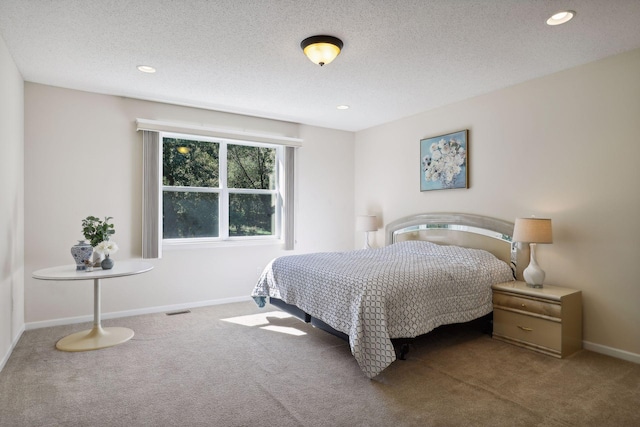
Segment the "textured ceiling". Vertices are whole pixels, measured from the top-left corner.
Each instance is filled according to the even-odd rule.
[[[352,131],[360,130],[635,48],[640,48],[640,0],[329,0],[55,0],[0,0],[0,33],[25,80],[68,88],[201,107]],[[334,62],[321,68],[304,57],[299,46],[300,40],[315,34],[335,35],[344,41],[344,50]],[[550,27],[544,23],[551,14],[563,9],[574,9],[578,15],[566,25]],[[135,70],[138,64],[153,65],[159,71],[151,76]],[[338,104],[349,104],[350,110],[336,110]]]

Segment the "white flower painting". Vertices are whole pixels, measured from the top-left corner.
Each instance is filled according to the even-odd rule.
[[[421,191],[455,188],[468,188],[467,179],[467,169],[468,131],[466,130],[445,135],[424,139],[420,141],[421,164]]]

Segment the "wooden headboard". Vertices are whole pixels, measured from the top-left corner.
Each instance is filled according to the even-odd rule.
[[[517,279],[522,280],[522,271],[529,258],[528,247],[521,251],[512,240],[514,225],[513,223],[489,217],[471,214],[457,213],[423,213],[402,218],[387,224],[385,228],[385,240],[387,245],[402,241],[413,240],[424,240],[443,245],[453,245],[471,248],[487,250],[510,265]]]

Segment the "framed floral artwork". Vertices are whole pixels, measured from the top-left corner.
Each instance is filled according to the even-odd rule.
[[[462,188],[468,188],[468,129],[452,133],[420,140],[420,156],[421,160],[420,175],[420,191]]]

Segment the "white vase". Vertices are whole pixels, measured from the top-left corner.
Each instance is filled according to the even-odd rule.
[[[98,253],[94,248],[93,255],[93,266],[96,267],[101,267],[101,263],[103,259],[104,261],[105,256],[104,254]]]

